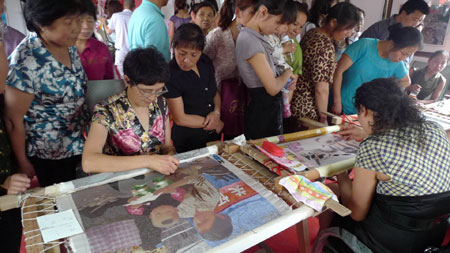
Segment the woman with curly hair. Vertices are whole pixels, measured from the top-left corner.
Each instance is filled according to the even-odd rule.
[[[346,172],[338,175],[339,190],[342,203],[352,211],[350,217],[335,221],[340,228],[339,233],[351,232],[366,246],[375,252],[423,252],[426,247],[431,246],[439,247],[443,240],[447,225],[445,221],[450,213],[450,202],[450,156],[450,143],[444,130],[436,123],[425,120],[412,101],[400,87],[398,81],[391,79],[376,79],[363,85],[356,90],[355,105],[362,128],[346,127],[340,134],[350,139],[364,139],[361,143],[356,159],[353,183]]]

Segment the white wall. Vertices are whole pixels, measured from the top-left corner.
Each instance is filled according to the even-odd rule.
[[[364,26],[362,29],[363,31],[369,27],[373,24],[381,20],[382,20],[383,9],[384,5],[384,1],[382,0],[351,0],[350,2],[364,11],[366,13]]]
[[[5,12],[7,19],[7,21],[8,25],[20,31],[25,34],[27,33],[26,27],[21,8],[19,0],[6,0],[5,3],[6,12]]]

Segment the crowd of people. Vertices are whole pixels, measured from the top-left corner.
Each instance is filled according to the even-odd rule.
[[[450,142],[440,126],[424,120],[414,103],[429,103],[437,101],[445,90],[446,80],[441,74],[449,59],[448,51],[438,51],[431,56],[425,68],[417,70],[410,67],[412,56],[422,45],[423,38],[419,29],[430,8],[424,0],[407,0],[392,18],[378,22],[362,32],[365,12],[350,3],[326,0],[314,0],[311,7],[296,0],[225,0],[219,10],[215,1],[201,1],[190,6],[186,0],[175,0],[176,11],[167,24],[161,10],[168,0],[145,0],[135,9],[134,0],[109,1],[100,15],[92,0],[22,0],[24,17],[29,33],[21,40],[6,38],[15,31],[5,26],[0,43],[0,91],[4,93],[3,115],[0,119],[0,179],[2,194],[18,194],[30,187],[30,179],[36,176],[41,187],[75,179],[77,166],[89,173],[114,172],[146,167],[167,175],[174,173],[179,163],[174,154],[204,147],[209,142],[244,134],[247,139],[257,139],[302,130],[300,119],[307,118],[327,124],[326,112],[330,111],[336,114],[357,114],[363,128],[346,127],[341,133],[345,138],[363,140],[357,156],[353,181],[349,180],[347,172],[338,176],[339,190],[343,203],[352,210],[352,222],[336,220],[332,224],[346,229],[362,244],[375,251],[408,252],[422,250],[429,246],[439,246],[445,233],[445,224],[437,219],[450,213],[449,207],[438,203],[450,200]],[[96,104],[93,114],[89,112],[86,103],[87,80],[123,79],[127,89]],[[0,213],[0,222],[2,238],[12,238],[7,245],[15,253],[20,243],[20,216],[17,210]],[[93,35],[99,27],[108,35],[114,34],[113,52]],[[424,206],[420,212],[414,210],[416,205]],[[403,240],[391,240],[393,236]]]

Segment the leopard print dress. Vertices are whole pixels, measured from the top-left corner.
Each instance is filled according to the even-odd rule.
[[[303,74],[299,78],[297,84],[297,88],[294,93],[291,105],[293,116],[298,119],[303,117],[315,120],[319,119],[315,103],[315,83],[320,82],[327,82],[332,83],[333,79],[333,75],[336,67],[335,56],[335,51],[332,39],[327,37],[323,34],[319,33],[317,27],[316,29],[312,29],[306,33],[304,38],[301,41],[301,47],[303,50]]]

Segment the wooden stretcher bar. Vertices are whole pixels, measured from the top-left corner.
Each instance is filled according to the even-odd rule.
[[[244,172],[264,185],[268,189],[272,191],[289,204],[294,206],[298,208],[304,204],[296,201],[289,192],[280,185],[278,183],[281,177],[268,170],[260,164],[249,157],[240,153],[230,154],[223,153],[222,156],[229,161],[239,168],[241,168]],[[331,209],[335,212],[342,216],[348,216],[351,212],[350,210],[333,199],[330,199],[325,202],[325,206]]]
[[[36,218],[39,216],[55,213],[54,204],[55,206],[54,199],[45,197],[29,197],[24,199],[22,203],[23,207],[21,211],[22,213],[22,224],[26,247],[26,251],[29,253],[41,253],[39,252],[60,253],[60,245],[64,242],[62,241],[51,242],[44,245],[42,236]]]
[[[295,141],[308,138],[324,135],[329,133],[338,132],[342,129],[339,125],[334,125],[336,126],[330,126],[319,128],[308,130],[298,132],[287,134],[276,136],[259,139],[251,141],[250,142],[254,144],[261,144],[265,141],[271,142],[276,144]]]

